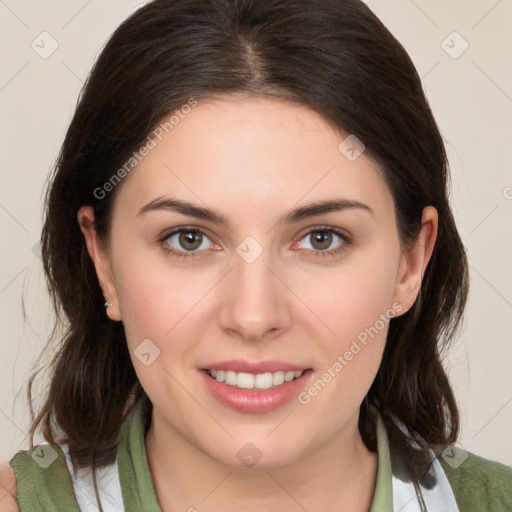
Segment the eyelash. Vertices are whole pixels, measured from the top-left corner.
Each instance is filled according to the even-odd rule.
[[[298,239],[301,240],[316,232],[333,233],[341,238],[342,243],[338,248],[329,250],[311,250],[315,253],[315,257],[326,257],[330,256],[334,257],[346,249],[352,242],[351,238],[344,232],[334,227],[320,226],[315,226]],[[179,233],[186,232],[199,233],[209,238],[205,232],[199,228],[193,227],[180,227],[167,233],[158,240],[164,251],[177,257],[186,259],[190,258],[194,259],[197,252],[185,251],[177,251],[169,247],[165,242],[172,236]]]

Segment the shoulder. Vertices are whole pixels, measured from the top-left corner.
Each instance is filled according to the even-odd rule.
[[[440,457],[441,464],[450,483],[460,509],[469,512],[484,511],[501,512],[512,511],[512,468],[498,462],[486,459],[474,454],[459,449],[458,460],[450,461],[449,454],[445,457]]]
[[[10,464],[6,461],[2,461],[0,464],[0,512],[18,512],[18,507],[16,497],[16,483],[14,471]]]
[[[4,493],[5,500],[11,499],[16,504],[17,508],[2,508],[4,501],[0,502],[0,512],[13,512],[19,509],[23,510],[40,511],[47,510],[47,504],[51,503],[58,510],[65,510],[71,512],[79,511],[74,494],[73,485],[66,461],[66,457],[60,445],[46,443],[42,443],[29,449],[16,452],[9,462],[10,467],[3,466],[5,473],[3,473],[7,487]],[[15,495],[8,490],[13,488],[14,483]]]

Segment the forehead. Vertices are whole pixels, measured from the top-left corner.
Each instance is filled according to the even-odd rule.
[[[390,193],[375,162],[364,154],[352,162],[340,149],[340,145],[348,135],[341,130],[336,130],[316,112],[306,107],[274,99],[233,98],[228,97],[201,101],[171,124],[162,124],[162,132],[159,138],[153,137],[154,146],[145,156],[123,185],[119,200],[128,199],[132,206],[140,206],[164,194],[180,195],[190,199],[246,209],[254,208],[260,211],[262,203],[271,206],[291,207],[303,199],[308,201],[334,195],[362,201],[372,200],[376,207],[389,207]]]

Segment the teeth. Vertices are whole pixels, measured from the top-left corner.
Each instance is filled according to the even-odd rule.
[[[286,382],[289,382],[301,376],[304,371],[290,371],[286,372],[282,371],[272,372],[268,372],[256,375],[242,372],[227,371],[211,369],[213,370],[207,370],[210,375],[219,382],[223,382],[226,384],[243,389],[257,389],[264,390],[272,387],[281,385]]]
[[[274,373],[273,372],[272,377],[273,385],[275,386],[283,384],[285,380],[285,374],[283,371],[279,371]]]
[[[268,373],[256,375],[254,379],[254,387],[258,389],[268,389],[272,387],[273,385],[273,378],[272,373],[268,372]]]
[[[231,385],[235,385],[237,387],[244,389],[250,389],[254,388],[255,380],[255,376],[251,374],[241,372],[234,375],[236,375],[236,383]],[[225,383],[229,384],[229,382],[225,381]]]
[[[224,382],[229,385],[233,386],[237,385],[237,377],[236,372],[232,371],[226,371],[225,373]]]

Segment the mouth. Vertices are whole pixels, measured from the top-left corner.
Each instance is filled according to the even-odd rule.
[[[280,370],[272,372],[267,372],[255,374],[243,372],[238,372],[229,370],[227,371],[216,369],[205,369],[206,374],[211,378],[219,382],[235,388],[255,391],[273,389],[300,378],[306,372],[310,369],[304,370],[288,371]]]
[[[209,394],[219,402],[233,409],[247,413],[263,413],[272,411],[290,403],[311,380],[314,376],[313,369],[306,366],[294,364],[281,360],[250,361],[238,359],[239,360],[220,361],[208,363],[198,369]]]
[[[309,368],[287,368],[280,371],[276,365],[272,368],[264,368],[244,367],[244,372],[227,369],[224,364],[224,369],[216,368],[204,368],[200,371],[207,389],[211,396],[221,403],[233,409],[247,413],[263,413],[272,411],[292,402],[313,377],[313,370]],[[265,369],[272,370],[276,371],[265,371]],[[236,365],[228,365],[232,368]]]

